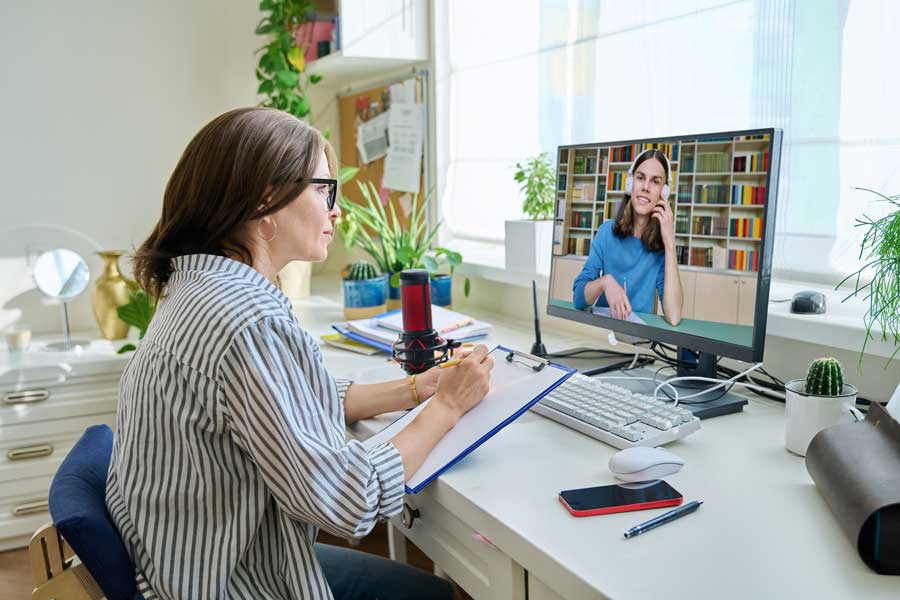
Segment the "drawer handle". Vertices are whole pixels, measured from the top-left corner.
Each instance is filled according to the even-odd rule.
[[[4,404],[27,404],[40,402],[49,399],[50,395],[49,390],[43,389],[39,389],[35,390],[29,390],[10,392],[4,395]]]
[[[24,516],[48,511],[49,502],[45,499],[26,503],[17,506],[13,508],[12,512],[14,516]]]
[[[11,449],[7,455],[9,460],[14,461],[49,456],[53,451],[53,446],[48,444],[40,444],[42,445],[37,445],[15,448]]]
[[[417,509],[412,507],[408,504],[404,502],[402,511],[401,516],[401,521],[406,528],[410,529],[415,521],[420,515],[420,511]]]

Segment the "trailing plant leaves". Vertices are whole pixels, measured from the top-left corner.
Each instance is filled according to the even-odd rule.
[[[126,352],[132,351],[136,350],[136,346],[133,343],[129,343],[122,346],[122,347],[117,350],[117,354],[123,354]]]
[[[303,72],[305,68],[305,58],[304,53],[301,48],[294,46],[286,53],[286,57],[289,63],[299,72]]]
[[[155,307],[146,292],[139,288],[132,288],[129,293],[129,303],[117,308],[117,314],[122,321],[137,328],[139,332],[139,339],[142,339],[149,325],[155,311]]]
[[[438,269],[438,262],[434,258],[429,256],[424,256],[422,261],[426,269],[431,272],[436,272]]]
[[[464,287],[464,297],[468,297],[470,293],[471,285],[470,279],[467,277],[465,278]]]
[[[309,80],[311,84],[317,84],[324,78],[320,75],[316,74],[312,74],[311,76],[310,74]]]
[[[287,87],[292,87],[296,86],[299,78],[298,74],[292,71],[288,70],[281,70],[276,73],[276,77],[279,83]]]

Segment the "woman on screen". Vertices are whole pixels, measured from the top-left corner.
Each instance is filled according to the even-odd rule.
[[[633,313],[654,313],[654,294],[661,298],[665,321],[674,326],[680,322],[683,308],[683,295],[676,257],[673,213],[667,199],[669,191],[668,180],[670,172],[668,158],[660,150],[650,149],[638,155],[629,171],[626,182],[624,199],[614,220],[603,222],[591,244],[590,253],[584,267],[573,283],[573,302],[576,308],[584,309],[594,305],[608,307],[613,318],[626,319]]]

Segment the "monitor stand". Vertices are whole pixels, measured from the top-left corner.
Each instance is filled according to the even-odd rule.
[[[722,387],[702,394],[684,402],[679,405],[692,411],[698,418],[703,419],[743,411],[743,406],[748,403],[747,399],[732,393],[722,394]],[[677,377],[687,377],[691,376],[717,379],[717,355],[704,352],[699,353],[683,348],[678,348],[678,356]],[[685,389],[687,395],[712,387],[717,384],[706,381],[689,381],[677,381],[674,385],[680,392]]]

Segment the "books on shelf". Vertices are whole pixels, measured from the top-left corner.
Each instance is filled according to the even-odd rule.
[[[682,172],[687,173],[692,173],[694,170],[694,154],[684,154],[680,160],[681,168]]]
[[[737,136],[735,138],[736,141],[748,141],[767,140],[771,139],[769,134],[753,134],[755,135]]]
[[[598,211],[594,213],[593,229],[595,230],[598,229],[603,220],[601,212]]]
[[[599,163],[596,155],[580,155],[576,154],[573,166],[573,174],[589,174],[604,173],[606,170],[606,161],[605,157],[601,157]]]
[[[340,333],[333,333],[331,334],[325,334],[321,336],[322,341],[327,345],[358,353],[365,355],[370,355],[375,354],[383,350],[357,341],[347,337]]]
[[[733,185],[731,188],[731,204],[736,205],[763,205],[765,202],[765,186]]]
[[[592,219],[593,211],[589,210],[571,210],[570,227],[583,228],[590,228],[592,224]]]
[[[691,203],[692,194],[691,193],[691,182],[679,182],[677,190],[677,202],[680,204],[684,204]]]
[[[687,265],[688,263],[688,246],[676,244],[676,255],[678,264]]]
[[[696,173],[721,173],[730,171],[729,154],[721,152],[706,152],[700,153],[698,152],[696,156]]]
[[[567,178],[566,174],[558,173],[557,190],[560,191],[565,191],[567,183]]]
[[[728,251],[728,269],[741,270],[757,272],[759,265],[759,252],[756,250],[742,250],[732,249]]]
[[[731,218],[729,234],[733,237],[741,238],[760,239],[762,235],[762,218]]]
[[[623,171],[610,173],[607,179],[607,189],[615,191],[624,191],[625,187],[625,183],[627,176],[627,172]]]
[[[610,149],[610,162],[632,162],[638,152],[637,144],[631,145],[612,147]]]
[[[729,200],[729,186],[724,184],[699,184],[695,186],[694,204],[717,204],[721,205],[728,204]]]
[[[592,240],[590,237],[582,237],[578,238],[571,238],[568,240],[567,255],[587,256],[590,252],[590,247]]]
[[[622,200],[606,200],[605,207],[604,220],[610,220],[615,218],[618,212],[619,207],[622,203]]]
[[[769,152],[735,152],[733,163],[733,170],[736,173],[751,172],[764,172],[768,171]]]
[[[690,217],[687,210],[683,210],[676,213],[675,218],[675,233],[685,234],[689,233]]]
[[[694,216],[692,220],[692,233],[698,235],[725,236],[728,234],[728,224],[727,217],[721,216]]]
[[[574,183],[571,192],[571,197],[573,201],[591,202],[593,201],[595,186],[593,183]]]
[[[694,247],[690,249],[690,265],[702,267],[722,269],[726,268],[727,257],[725,248],[718,246],[710,246],[706,247]]]
[[[567,206],[567,201],[564,199],[558,199],[556,204],[556,208],[555,217],[558,219],[564,219]]]
[[[675,162],[679,160],[679,146],[665,143],[646,143],[642,145],[641,152],[651,149],[660,150],[667,157],[670,162]]]

